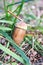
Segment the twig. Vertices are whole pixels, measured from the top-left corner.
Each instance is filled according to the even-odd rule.
[[[23,19],[22,19],[18,16],[14,14],[9,10],[7,11],[16,18],[21,21],[23,21]],[[29,24],[26,25],[31,27],[33,27]]]
[[[21,21],[23,21],[20,17],[14,14],[10,11],[8,9],[8,12],[16,18],[20,20]]]

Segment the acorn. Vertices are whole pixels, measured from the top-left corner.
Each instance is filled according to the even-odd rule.
[[[12,34],[13,39],[16,43],[16,44],[20,45],[24,38],[26,34],[27,29],[27,25],[28,26],[32,27],[31,26],[30,24],[27,24],[24,22],[23,21],[20,17],[14,14],[9,10],[8,9],[8,13],[9,13],[20,21],[19,23],[16,23],[15,28],[13,32],[13,36]]]
[[[15,28],[13,34],[13,40],[17,43],[15,44],[20,45],[24,38],[26,33],[27,28],[27,24],[25,22],[21,21],[18,23],[16,23]]]

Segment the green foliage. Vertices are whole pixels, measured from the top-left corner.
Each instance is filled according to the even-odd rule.
[[[14,43],[14,41],[10,38],[12,37],[8,36],[8,34],[3,31],[0,31],[0,35],[1,33],[10,43],[19,53],[22,57],[26,63],[26,65],[31,65],[30,62],[29,57],[28,59],[24,52],[20,49],[18,45]]]
[[[36,37],[34,38],[35,41],[34,41],[34,47],[33,47],[40,55],[43,56],[43,47],[40,42],[38,42],[36,37],[37,37],[37,34]],[[25,41],[27,41],[29,45],[30,44],[32,46],[33,45],[33,42],[32,39],[33,39],[33,36],[29,35],[25,37]],[[31,37],[31,38],[30,37]],[[31,40],[30,40],[31,39]]]
[[[4,14],[1,18],[0,16],[0,23],[2,23],[2,25],[0,27],[0,35],[4,36],[8,41],[8,43],[7,47],[4,47],[1,43],[0,45],[0,49],[4,51],[4,54],[2,55],[8,54],[14,58],[19,61],[25,65],[31,65],[29,57],[28,59],[24,52],[20,49],[18,45],[16,45],[16,43],[12,40],[11,36],[8,35],[8,31],[12,32],[13,29],[16,22],[17,18],[15,18],[10,14],[8,12],[8,8],[10,10],[11,7],[11,11],[12,11],[12,7],[14,7],[10,5],[10,7],[9,7],[6,6],[6,0],[3,0],[4,6],[5,16]],[[18,5],[16,9],[17,13],[16,11],[17,17],[19,15],[22,10],[23,4],[24,4],[24,0],[22,0],[21,4]],[[8,49],[9,44],[10,44],[18,51],[16,52],[20,52],[18,53],[22,56],[21,57],[15,53]],[[5,24],[6,24],[10,25],[6,27]],[[13,1],[15,0],[12,0],[12,3],[13,5]],[[9,4],[8,1],[7,4]],[[15,12],[15,11],[14,10],[14,12]],[[12,20],[13,20],[13,21],[12,22]],[[11,33],[10,32],[10,34],[11,34]],[[2,47],[3,47],[3,48],[2,49]],[[12,65],[13,65],[13,64],[12,63]]]
[[[0,20],[0,23],[6,23],[12,25],[14,23],[12,21],[2,20]]]
[[[7,48],[0,44],[0,49],[2,50],[7,54],[8,54],[19,61],[24,64],[24,62],[22,58],[15,53],[11,51]]]
[[[15,62],[13,62],[12,65],[17,65],[17,63]]]
[[[2,26],[0,26],[0,30],[7,31],[11,31],[12,29],[8,27]]]
[[[2,65],[1,61],[0,64],[1,65]]]
[[[11,36],[8,34],[10,32],[10,34],[13,32],[12,30],[14,29],[15,24],[17,22],[17,18],[15,18],[12,15],[8,13],[8,10],[11,10],[13,13],[16,13],[17,16],[19,16],[20,13],[21,13],[25,1],[26,2],[31,0],[22,0],[21,2],[17,2],[21,4],[18,4],[17,8],[12,11],[12,8],[14,5],[17,4],[17,3],[14,2],[14,0],[12,0],[12,3],[11,4],[7,3],[8,5],[6,5],[6,0],[3,0],[3,3],[4,3],[4,10],[5,12],[2,17],[0,17],[0,22],[1,24],[0,24],[0,35],[4,36],[8,42],[7,47],[5,47],[2,44],[0,44],[0,49],[4,51],[4,54],[2,55],[8,54],[17,60],[18,61],[24,64],[24,65],[31,65],[31,63],[30,63],[30,59],[28,58],[27,57],[26,54],[23,52],[23,50],[21,50],[21,48],[13,41],[11,37],[12,35]],[[40,22],[42,22],[43,21],[43,19],[39,18],[36,17],[35,15],[32,13],[31,9],[30,11],[32,14],[25,14],[26,17],[27,17],[28,20],[36,20],[37,22],[39,22],[38,25],[34,27],[31,26],[31,27],[28,27],[28,30],[31,30],[32,32],[36,30],[39,30],[41,33],[43,33],[43,27],[42,26],[40,26]],[[43,48],[42,45],[40,43],[38,43],[38,41],[36,39],[34,43],[34,49],[38,52],[43,56]],[[32,39],[33,39],[33,36],[30,35],[28,35],[24,39],[25,42],[27,41],[32,46]],[[13,46],[13,48],[15,48],[20,55],[20,56],[10,50],[9,50],[9,48],[8,48],[10,44]],[[12,65],[14,65],[14,64],[17,65],[17,63],[12,63]],[[9,26],[5,26],[5,24],[9,25]],[[14,2],[14,3],[13,2]]]

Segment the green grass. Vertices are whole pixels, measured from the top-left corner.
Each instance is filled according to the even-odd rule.
[[[8,45],[6,45],[7,47],[4,46],[0,43],[0,49],[4,51],[4,54],[3,55],[9,54],[11,56],[16,59],[16,60],[24,64],[24,65],[31,65],[30,59],[26,56],[26,54],[23,52],[23,50],[21,50],[21,48],[14,42],[11,36],[12,36],[12,33],[14,29],[14,27],[17,21],[17,18],[13,17],[11,14],[8,13],[8,10],[10,10],[12,12],[13,11],[13,13],[16,13],[17,16],[19,16],[22,11],[22,9],[25,2],[30,1],[30,0],[23,0],[21,2],[17,2],[21,4],[18,4],[17,8],[13,10],[12,9],[14,5],[17,4],[17,3],[14,2],[14,0],[12,0],[12,3],[10,4],[7,2],[8,5],[6,6],[6,0],[3,0],[3,4],[4,4],[4,11],[5,12],[2,17],[0,17],[0,22],[1,24],[0,24],[0,35],[5,37],[8,42]],[[37,26],[34,27],[32,26],[30,27],[28,26],[28,29],[27,30],[31,30],[32,32],[36,30],[39,30],[39,32],[41,32],[43,34],[43,27],[42,26],[40,26],[40,23],[43,22],[43,20],[41,18],[38,18],[34,14],[31,9],[30,9],[31,14],[29,13],[28,15],[26,12],[25,15],[27,18],[25,18],[31,21],[31,20],[36,20],[38,23]],[[39,44],[37,40],[36,37],[34,39],[36,39],[34,43],[34,47],[33,48],[39,53],[43,56],[43,52],[42,52],[43,51],[43,48],[42,45],[40,43]],[[24,38],[25,43],[27,41],[29,45],[31,45],[32,46],[32,42],[33,42],[33,36],[30,35],[28,35]],[[10,50],[9,50],[9,48],[8,48],[10,46],[10,44],[12,45],[13,48],[15,48],[17,52],[21,55],[18,55]],[[16,63],[12,63],[12,65],[14,65],[15,64],[16,65]],[[9,25],[9,26],[5,26],[5,24]],[[41,49],[41,51],[40,50]],[[10,33],[9,32],[10,32]],[[9,34],[8,34],[9,33]]]

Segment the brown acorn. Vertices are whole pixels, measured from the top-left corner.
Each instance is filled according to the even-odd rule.
[[[24,22],[23,21],[20,17],[14,14],[9,10],[8,11],[9,13],[19,20],[21,21],[18,23],[17,22],[12,36],[14,41],[19,45],[20,45],[23,40],[25,35],[26,35],[27,26],[31,26],[28,24],[27,24]]]
[[[19,22],[18,24],[17,22],[13,33],[13,39],[19,46],[23,40],[26,33],[27,25],[25,22]]]

